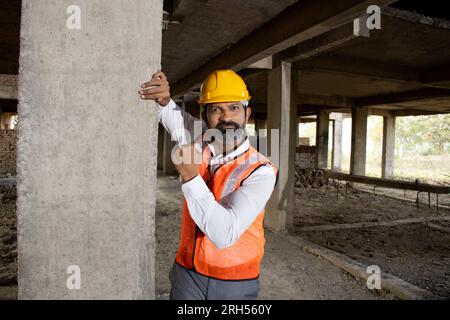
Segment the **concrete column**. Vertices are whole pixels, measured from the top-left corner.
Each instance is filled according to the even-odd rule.
[[[316,146],[316,151],[317,167],[320,168],[327,169],[328,161],[328,154],[329,120],[329,112],[325,111],[320,111],[317,117],[316,135],[317,139]]]
[[[352,131],[350,173],[355,175],[365,176],[366,158],[366,150],[367,130],[367,126],[368,108],[354,107],[352,109]]]
[[[255,128],[257,144],[257,150],[267,150],[267,136],[266,132],[267,124],[267,119],[255,118]]]
[[[77,7],[67,8],[72,2],[53,0],[22,0],[22,12],[19,93],[18,189],[18,286],[20,299],[151,299],[155,297],[154,287],[155,255],[154,224],[157,128],[156,107],[153,102],[140,101],[137,92],[140,84],[160,67],[161,47],[162,1],[137,0],[132,3],[118,0],[79,0],[75,2],[80,9],[79,17]],[[81,19],[80,29],[69,29],[68,26],[77,26],[77,16]],[[128,111],[127,118],[123,116],[124,109]]]
[[[384,116],[383,119],[383,138],[382,161],[382,178],[392,178],[394,175],[395,143],[395,117],[391,116]]]
[[[295,95],[297,79],[297,71],[291,71],[291,63],[282,62],[280,66],[270,71],[268,77],[268,117],[267,121],[268,137],[268,149],[270,158],[279,169],[278,182],[272,195],[266,207],[265,226],[274,231],[280,231],[293,228],[293,222],[294,189],[295,169],[295,163],[296,143],[298,134],[296,102],[295,101]]]
[[[176,144],[175,142],[171,140],[171,137],[169,133],[165,130],[164,129],[163,142],[163,148],[162,165],[162,169],[164,174],[167,175],[172,175],[177,173],[175,167],[171,158],[171,153]]]
[[[342,144],[343,122],[343,117],[342,113],[336,113],[334,118],[333,125],[333,154],[332,169],[335,171],[341,171],[342,169]]]

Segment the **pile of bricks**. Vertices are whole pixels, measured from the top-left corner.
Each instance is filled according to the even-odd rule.
[[[0,74],[0,85],[3,86],[7,86],[16,87],[18,82],[17,75],[2,74],[1,76]]]
[[[16,173],[16,130],[8,130],[0,130],[0,175],[10,174],[15,175]]]
[[[328,187],[330,182],[326,174],[326,171],[316,168],[308,168],[304,169],[296,165],[295,167],[296,171],[295,176],[295,188],[315,188]]]
[[[315,147],[313,146],[298,146],[296,152],[296,163],[299,167],[304,169],[309,168],[313,168],[315,167],[316,159],[316,154]]]

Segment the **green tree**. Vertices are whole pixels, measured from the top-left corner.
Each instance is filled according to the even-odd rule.
[[[400,117],[396,119],[396,149],[401,152],[421,154],[422,155],[434,155],[443,154],[450,151],[450,117],[449,113],[444,115]]]

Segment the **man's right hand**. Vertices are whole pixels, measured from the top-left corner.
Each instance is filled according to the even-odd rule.
[[[159,105],[163,106],[167,106],[170,101],[170,87],[167,78],[163,72],[159,71],[152,76],[152,80],[141,85],[141,89],[138,92],[142,100],[152,100],[156,101]]]

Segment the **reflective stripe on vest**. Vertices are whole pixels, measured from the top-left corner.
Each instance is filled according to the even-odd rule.
[[[249,167],[254,166],[255,163],[260,160],[263,160],[263,156],[258,153],[254,153],[243,163],[236,167],[226,181],[223,189],[221,195],[221,199],[231,199],[229,198],[225,198],[226,196],[235,190],[235,187],[239,178],[242,173],[246,171]],[[224,202],[220,202],[223,204],[228,204],[225,200]]]

